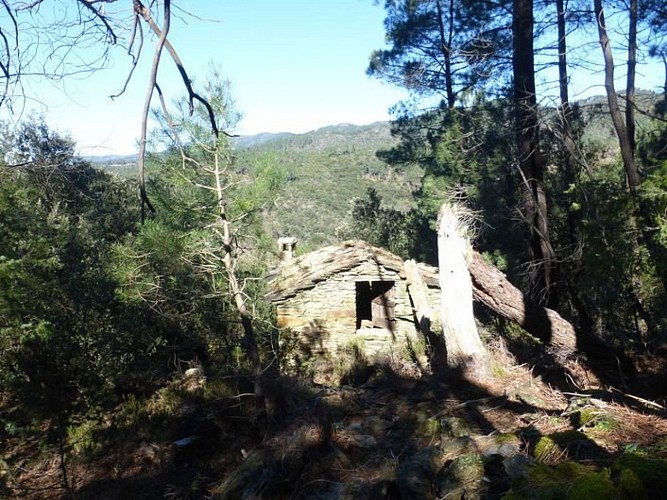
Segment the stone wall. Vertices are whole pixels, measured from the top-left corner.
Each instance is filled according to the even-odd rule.
[[[369,356],[384,352],[395,351],[404,348],[407,336],[416,341],[418,334],[415,324],[415,319],[405,280],[396,273],[381,266],[374,262],[365,262],[355,268],[332,276],[311,289],[302,291],[295,296],[276,302],[278,327],[289,328],[299,333],[300,341],[305,352],[334,354],[340,349],[353,344],[358,346]],[[362,281],[379,281],[394,281],[395,320],[393,329],[365,328],[356,330],[356,283]],[[439,330],[439,289],[429,288],[429,301],[435,316],[432,321],[434,330]]]

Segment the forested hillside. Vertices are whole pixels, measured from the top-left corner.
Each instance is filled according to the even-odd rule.
[[[311,249],[350,237],[349,229],[354,199],[366,196],[367,189],[374,189],[382,196],[389,207],[404,211],[412,207],[414,203],[412,192],[419,187],[422,170],[417,164],[398,169],[392,167],[377,157],[377,152],[391,147],[396,141],[391,137],[389,123],[376,123],[368,126],[339,125],[327,127],[306,134],[276,137],[250,147],[243,147],[243,142],[237,144],[237,168],[253,170],[253,165],[272,163],[280,170],[284,183],[274,202],[265,212],[265,226],[268,233],[277,236],[291,235],[299,239],[301,250]]]
[[[356,199],[365,197],[369,189],[376,190],[383,199],[385,207],[405,211],[414,206],[413,192],[420,186],[422,170],[417,163],[394,168],[378,157],[378,151],[389,150],[396,142],[390,131],[390,124],[385,121],[363,126],[344,124],[334,125],[303,134],[263,134],[234,138],[235,170],[249,181],[269,165],[280,180],[280,189],[275,200],[265,208],[263,216],[266,232],[275,237],[289,235],[299,238],[299,252],[350,237],[353,204]],[[93,165],[105,171],[135,178],[137,174],[131,158],[89,157]]]

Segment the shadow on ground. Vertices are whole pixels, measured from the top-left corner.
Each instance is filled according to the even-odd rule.
[[[501,342],[490,346],[493,353],[485,378],[477,379],[423,359],[419,362],[390,355],[370,362],[359,352],[349,352],[349,363],[328,368],[329,383],[315,384],[310,378],[267,373],[265,390],[269,396],[264,413],[258,414],[251,393],[252,383],[242,376],[181,378],[157,392],[149,402],[125,401],[107,423],[91,431],[90,446],[68,456],[67,465],[71,491],[56,488],[37,490],[35,482],[15,482],[14,493],[29,498],[122,499],[126,498],[317,499],[367,498],[371,499],[508,498],[653,498],[667,487],[667,424],[662,416],[638,411],[601,391],[562,394],[531,372],[531,366],[515,363]],[[432,354],[441,359],[441,348],[431,343]],[[324,364],[309,367],[325,371]]]

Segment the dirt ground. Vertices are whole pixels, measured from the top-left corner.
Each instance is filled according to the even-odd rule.
[[[37,437],[14,436],[5,443],[0,478],[0,495],[9,498],[91,498],[112,499],[141,498],[319,498],[323,499],[366,498],[547,498],[549,480],[560,485],[560,499],[593,483],[601,496],[617,490],[619,497],[650,495],[651,488],[667,486],[667,420],[664,395],[655,393],[665,360],[636,360],[641,372],[630,375],[593,370],[585,360],[568,360],[563,366],[548,360],[521,365],[499,341],[481,372],[433,374],[427,363],[389,358],[378,364],[351,358],[346,366],[322,362],[314,367],[314,380],[300,376],[282,376],[271,381],[268,413],[259,418],[246,381],[199,376],[194,380],[183,375],[146,402],[125,403],[80,433],[82,442],[44,449]],[[625,466],[627,456],[641,457],[650,469],[653,487],[642,486],[643,475],[630,491]],[[567,477],[571,484],[563,491],[564,464],[576,464]],[[533,484],[539,471],[541,484]],[[604,498],[593,493],[588,498]]]

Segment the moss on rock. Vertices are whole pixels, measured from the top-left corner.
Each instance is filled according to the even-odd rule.
[[[531,498],[543,500],[597,500],[620,498],[617,489],[614,485],[607,470],[599,470],[581,465],[575,462],[568,461],[562,463],[555,467],[551,467],[544,464],[538,464],[527,476],[514,481],[510,490],[504,498],[509,499],[522,499]]]
[[[636,472],[627,468],[621,468],[618,474],[617,480],[620,492],[623,498],[630,498],[637,500],[648,498],[646,488]]]
[[[442,480],[439,489],[439,498],[457,499],[472,498],[483,498],[486,485],[484,479],[485,473],[483,457],[477,453],[466,453],[455,458],[442,472]]]
[[[582,427],[593,427],[599,430],[610,430],[617,426],[618,424],[610,413],[606,412],[594,407],[585,407],[577,412],[578,424]]]
[[[489,436],[474,436],[473,440],[478,449],[486,458],[495,455],[499,455],[503,457],[508,457],[513,456],[519,453],[521,448],[521,441],[517,435],[512,433],[501,433]]]
[[[465,419],[457,417],[450,417],[441,420],[441,428],[444,436],[457,438],[469,436],[473,433],[468,423]]]
[[[551,437],[547,436],[541,436],[535,445],[533,452],[533,456],[536,460],[541,461],[546,461],[555,455],[559,454],[561,451],[557,444]]]
[[[667,489],[667,460],[647,456],[637,453],[624,453],[617,459],[612,466],[612,471],[618,482],[620,489],[627,497],[631,497],[635,500],[642,498],[655,498],[662,497]]]
[[[437,418],[428,418],[422,421],[417,424],[416,435],[420,437],[433,438],[439,438],[442,429],[440,420]]]
[[[563,457],[567,454],[568,450],[576,446],[578,447],[583,444],[587,444],[591,442],[586,435],[578,431],[571,430],[555,433],[540,437],[535,444],[533,451],[533,457],[537,460],[543,462],[549,462]]]

